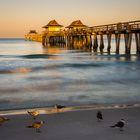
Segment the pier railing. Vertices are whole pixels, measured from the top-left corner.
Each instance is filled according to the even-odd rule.
[[[123,22],[113,24],[109,24],[105,25],[95,26],[91,27],[92,32],[98,32],[96,33],[101,32],[105,32],[103,33],[118,31],[123,31],[121,32],[125,31],[127,31],[125,32],[132,30],[130,31],[136,32],[134,31],[140,30],[140,20],[136,20],[138,21]]]

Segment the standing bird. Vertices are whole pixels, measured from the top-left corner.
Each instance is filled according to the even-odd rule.
[[[5,117],[0,117],[0,125],[2,125],[2,123],[3,123],[10,120],[11,119],[9,119]]]
[[[33,117],[33,119],[36,119],[36,116],[40,115],[39,114],[39,112],[37,111],[27,111],[29,115]]]
[[[116,127],[120,128],[120,131],[123,131],[123,128],[126,123],[124,119],[122,119],[115,124],[115,125],[109,127],[115,128]]]
[[[40,133],[42,131],[40,130],[41,126],[46,122],[42,121],[38,121],[40,122],[35,122],[31,125],[27,126],[27,128],[33,128],[37,131],[36,132]]]
[[[103,116],[101,112],[102,111],[98,111],[96,115],[96,116],[98,120],[99,121],[103,120]]]
[[[56,110],[58,112],[64,108],[66,107],[61,105],[55,104],[54,107]]]

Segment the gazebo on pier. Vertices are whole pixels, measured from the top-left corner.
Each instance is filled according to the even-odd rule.
[[[75,20],[77,21],[73,21],[69,26],[65,27],[69,29],[67,30],[68,34],[68,37],[67,35],[68,42],[68,46],[71,46],[75,48],[80,48],[80,49],[86,46],[89,46],[86,48],[90,47],[91,43],[90,44],[91,40],[91,36],[87,34],[87,33],[86,31],[88,26],[84,25],[81,20]]]
[[[82,23],[81,20],[75,20],[77,21],[73,21],[69,26],[65,27],[69,29],[75,29],[73,30],[77,29],[80,29],[88,27]]]
[[[46,46],[50,44],[56,45],[56,43],[62,43],[66,42],[64,40],[64,32],[62,30],[63,25],[61,25],[55,20],[51,20],[48,24],[42,27],[43,28],[45,28],[45,31],[43,31],[43,39],[42,43],[45,47]]]
[[[36,30],[30,30],[28,34],[25,35],[25,39],[28,40],[32,41],[36,41],[36,37],[37,33]]]
[[[42,27],[43,28],[45,28],[47,32],[57,32],[61,31],[61,29],[63,26],[59,24],[58,23],[56,20],[51,20],[48,24]]]

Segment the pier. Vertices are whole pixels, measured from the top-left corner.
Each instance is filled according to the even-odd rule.
[[[126,54],[130,54],[131,52],[132,37],[133,33],[135,35],[136,49],[137,53],[140,53],[140,20],[136,21],[124,22],[120,23],[112,24],[96,26],[91,27],[90,29],[94,37],[94,42],[93,47],[94,51],[97,51],[98,45],[97,35],[98,36],[100,36],[100,47],[99,45],[100,51],[103,51],[104,47],[104,43],[103,36],[107,36],[107,40],[108,44],[107,51],[110,52],[111,48],[111,40],[113,35],[115,36],[116,48],[116,53],[119,53],[120,47],[120,43],[121,37],[123,37],[125,42],[125,52]]]
[[[68,48],[83,49],[87,49],[91,50],[91,49],[95,52],[100,51],[101,53],[104,52],[104,47],[105,49],[104,42],[104,36],[105,38],[106,36],[108,45],[106,50],[109,54],[111,51],[111,44],[112,38],[115,38],[116,46],[115,45],[116,53],[119,54],[120,50],[120,42],[121,38],[124,38],[125,48],[125,53],[130,55],[131,51],[132,43],[132,38],[135,38],[136,48],[136,53],[140,53],[140,20],[135,21],[123,22],[112,24],[89,27],[88,26],[83,24],[80,20],[73,21],[70,25],[65,28],[57,22],[53,20],[46,25],[42,27],[45,28],[45,32],[44,30],[41,35],[39,35],[37,33],[33,33],[35,34],[31,36],[32,32],[25,36],[25,37],[28,41],[28,39],[35,41],[37,37],[38,35],[40,39],[37,39],[37,41],[41,41],[43,46],[47,47],[51,45],[64,45],[68,47]]]

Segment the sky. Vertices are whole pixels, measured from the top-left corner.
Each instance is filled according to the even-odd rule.
[[[140,4],[140,0],[0,0],[0,38],[23,38],[25,34],[29,32],[29,30],[34,29],[38,32],[39,32],[43,31],[42,26],[46,25],[49,21],[54,19],[60,24],[64,26],[68,26],[72,21],[81,19],[80,20],[86,25],[91,26],[107,24],[114,23],[129,21],[140,20],[140,9],[139,11]]]

